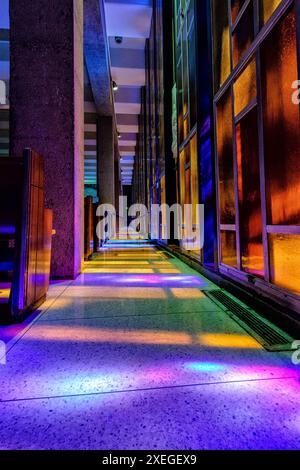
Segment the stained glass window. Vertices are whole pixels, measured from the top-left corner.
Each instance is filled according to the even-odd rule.
[[[238,168],[238,184],[239,206],[240,234],[242,268],[247,272],[261,276],[264,276],[264,259],[262,235],[262,219],[261,206],[260,183],[259,151],[258,146],[258,134],[257,111],[256,106],[237,124],[236,133],[237,160]]]
[[[222,224],[235,224],[235,207],[234,184],[233,155],[233,139],[232,116],[232,103],[230,90],[222,97],[217,106],[217,144],[219,168],[219,193],[220,215],[220,220]]]
[[[266,23],[282,1],[283,0],[260,0],[260,6],[262,21],[262,23]]]
[[[254,23],[253,4],[251,1],[246,10],[243,14],[235,29],[233,33],[232,41],[233,55],[233,66],[235,67],[239,61],[244,55],[253,41],[254,37]]]
[[[275,284],[298,294],[300,294],[300,285],[299,281],[300,277],[300,235],[276,234],[270,234],[269,237],[270,262],[271,274],[271,281]]]
[[[294,104],[292,100],[292,83],[298,79],[296,44],[296,21],[294,11],[290,11],[284,19],[279,22],[264,42],[261,49],[262,69],[262,86],[265,154],[268,225],[300,225],[300,136],[299,132],[300,126],[299,106]]]
[[[230,41],[228,17],[228,6],[227,1],[221,0],[213,0],[213,35],[214,39],[213,43],[214,55],[214,85],[216,92],[228,77],[230,73]]]
[[[237,266],[236,240],[236,233],[233,231],[221,231],[221,261],[226,265],[236,268]]]
[[[242,112],[245,107],[255,99],[257,95],[256,78],[256,63],[253,59],[248,66],[244,70],[240,75],[234,84],[234,98],[235,116]]]

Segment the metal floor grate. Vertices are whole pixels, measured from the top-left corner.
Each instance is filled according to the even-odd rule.
[[[292,349],[293,338],[253,310],[245,305],[240,304],[234,297],[220,289],[205,292],[207,296],[219,306],[243,328],[261,344],[266,350],[273,351],[287,351]]]

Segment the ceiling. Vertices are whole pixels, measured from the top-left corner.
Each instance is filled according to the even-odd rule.
[[[119,143],[121,174],[122,185],[131,185],[138,132],[138,117],[141,111],[141,89],[145,84],[145,43],[150,34],[152,14],[152,0],[105,0],[106,27],[109,43],[111,70],[112,79],[117,83],[118,89],[114,95],[114,104],[117,126],[120,136]],[[118,44],[115,39],[116,36],[122,38],[122,43]]]
[[[119,88],[114,94],[114,108],[116,116],[117,127],[120,134],[119,147],[121,162],[122,185],[132,185],[132,178],[138,131],[138,119],[141,108],[141,87],[145,85],[145,43],[150,33],[152,14],[152,0],[105,0],[106,29],[108,38],[112,79],[118,84]],[[8,39],[1,34],[0,39],[0,50],[1,54],[0,65],[0,79],[9,82],[9,61],[3,51],[8,51]],[[9,17],[8,10],[9,0],[0,0],[0,33],[9,28]],[[115,36],[119,36],[123,38],[121,45],[116,43]],[[96,112],[96,109],[87,110],[85,111]],[[90,128],[94,124],[87,124]],[[93,141],[87,142],[91,146]],[[92,152],[92,148],[86,149]],[[94,167],[88,170],[94,171]]]
[[[9,38],[8,34],[9,24],[9,0],[0,0],[0,80],[7,82],[9,81]]]

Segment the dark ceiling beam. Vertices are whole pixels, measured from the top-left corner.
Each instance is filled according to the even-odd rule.
[[[111,81],[109,55],[108,42],[106,31],[104,1],[102,0],[84,0],[84,48],[85,60],[97,111],[100,116],[112,116],[114,112],[111,91]]]

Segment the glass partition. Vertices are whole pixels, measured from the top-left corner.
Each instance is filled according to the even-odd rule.
[[[218,204],[219,265],[241,271],[296,294],[300,293],[299,283],[300,273],[300,121],[299,102],[293,100],[294,85],[299,79],[299,28],[297,2],[286,2],[265,0],[255,1],[232,0],[228,3],[215,0],[212,7],[214,65],[215,77],[215,107]]]

